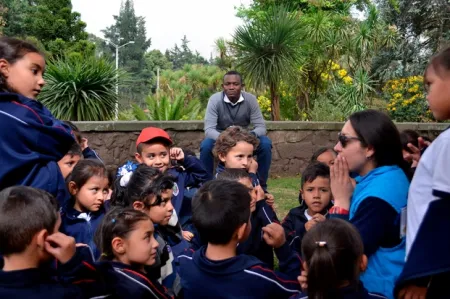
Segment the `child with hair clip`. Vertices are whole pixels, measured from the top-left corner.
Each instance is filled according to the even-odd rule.
[[[157,169],[174,177],[173,203],[174,209],[173,215],[169,225],[176,226],[178,222],[183,228],[183,237],[188,241],[192,240],[193,235],[190,231],[192,214],[191,209],[191,194],[188,195],[188,189],[197,188],[208,179],[208,175],[201,162],[194,156],[185,154],[181,148],[171,147],[174,144],[167,132],[159,128],[153,127],[147,127],[142,130],[136,141],[136,149],[135,158],[137,162]],[[118,169],[118,177],[124,177],[124,183],[128,180],[131,174],[136,168],[138,164],[129,160],[126,164]]]
[[[448,286],[450,279],[450,240],[448,236],[448,229],[450,225],[450,218],[448,214],[450,207],[450,161],[449,157],[450,143],[450,130],[446,129],[427,147],[420,159],[409,189],[407,209],[406,246],[406,263],[400,276],[396,283],[395,294],[399,298],[450,298],[450,290]],[[427,91],[427,99],[430,109],[437,120],[442,121],[450,119],[450,47],[445,49],[432,58],[425,72],[424,81]]]
[[[74,168],[67,180],[67,186],[72,197],[68,204],[61,209],[61,219],[62,221],[60,231],[70,236],[74,237],[77,242],[89,245],[93,252],[95,260],[99,257],[100,253],[94,243],[94,235],[97,228],[105,214],[110,204],[106,201],[109,191],[109,182],[108,173],[103,163],[98,160],[87,159],[79,162]]]
[[[109,288],[110,295],[114,298],[150,298],[163,299],[174,298],[165,287],[152,277],[148,267],[152,266],[156,263],[158,243],[155,239],[153,223],[148,215],[132,208],[114,208],[106,214],[96,232],[95,241],[102,254],[100,260],[97,264],[98,269],[103,273],[106,284]]]
[[[213,149],[213,154],[220,160],[216,170],[216,176],[227,168],[232,168],[245,169],[250,175],[252,179],[252,183],[255,188],[259,188],[265,192],[265,199],[272,208],[274,204],[274,199],[273,195],[262,189],[257,173],[258,165],[253,156],[254,150],[258,147],[259,141],[255,135],[244,129],[238,126],[231,126],[221,133],[217,139]]]
[[[62,206],[69,197],[64,180],[57,163],[67,153],[74,141],[70,128],[55,118],[41,103],[36,100],[45,83],[43,76],[45,69],[45,61],[44,56],[34,45],[18,39],[7,37],[0,37],[0,127],[5,129],[0,130],[0,190],[13,185],[25,185],[45,190],[54,195]]]
[[[267,264],[270,269],[274,269],[274,247],[278,260],[287,260],[292,258],[295,254],[289,247],[284,235],[284,231],[278,220],[277,216],[270,206],[265,202],[263,192],[258,193],[258,189],[254,188],[252,184],[252,180],[249,174],[243,169],[228,168],[217,175],[217,180],[238,182],[244,185],[249,190],[251,197],[250,209],[251,213],[250,219],[251,225],[251,231],[249,237],[244,242],[240,242],[237,248],[237,253],[251,255],[256,257],[260,260]],[[301,261],[297,255],[298,260]]]
[[[304,235],[314,226],[318,223],[326,220],[328,214],[327,212],[332,206],[332,197],[330,183],[330,169],[325,163],[315,162],[307,166],[307,168],[302,172],[301,185],[299,196],[300,206],[290,210],[288,214],[285,218],[282,223],[286,236],[287,241],[293,250],[299,253],[301,252],[301,243]]]
[[[307,296],[303,295],[298,295],[292,298],[301,299],[366,299],[387,298],[381,295],[369,293],[364,287],[359,278],[360,273],[366,270],[367,264],[367,258],[364,254],[362,241],[359,233],[353,225],[341,219],[332,219],[319,223],[310,230],[304,237],[301,247],[303,260],[303,267],[307,273]]]
[[[153,267],[154,277],[158,278],[162,284],[177,294],[180,290],[179,280],[177,276],[174,259],[179,254],[189,247],[189,243],[183,238],[180,224],[173,226],[168,225],[174,210],[172,203],[174,180],[171,176],[164,175],[156,169],[141,163],[132,174],[127,183],[126,188],[121,187],[119,192],[114,192],[112,199],[112,204],[116,206],[127,207],[132,207],[147,214],[155,226],[155,237],[159,244],[157,261]]]

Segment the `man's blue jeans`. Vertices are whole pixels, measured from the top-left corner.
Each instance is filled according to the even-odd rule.
[[[267,183],[272,157],[272,143],[270,139],[266,136],[258,136],[260,143],[258,147],[255,152],[257,156],[258,169],[257,173],[260,181],[261,186],[265,191],[267,188]],[[216,140],[207,138],[202,141],[200,148],[200,160],[204,165],[209,175],[210,173],[211,179],[214,175],[214,157],[212,151]]]

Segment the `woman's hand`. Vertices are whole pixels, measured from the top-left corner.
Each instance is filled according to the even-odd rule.
[[[330,166],[330,173],[331,189],[334,200],[334,205],[344,209],[349,210],[350,206],[350,200],[353,193],[354,187],[351,179],[349,175],[349,168],[346,160],[344,157],[338,156],[335,161],[334,165]]]

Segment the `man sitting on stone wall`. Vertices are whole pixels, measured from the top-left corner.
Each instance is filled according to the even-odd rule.
[[[208,102],[205,118],[205,126],[204,128],[206,137],[202,142],[200,148],[200,159],[203,163],[208,173],[213,177],[214,159],[212,152],[215,142],[222,131],[231,126],[240,126],[246,128],[251,124],[255,128],[250,132],[259,138],[260,143],[255,152],[257,156],[258,170],[257,171],[262,188],[267,191],[267,181],[272,158],[272,142],[266,135],[266,126],[259,106],[255,96],[241,90],[244,85],[242,81],[242,77],[237,71],[228,71],[223,78],[223,91],[213,94],[210,98]]]

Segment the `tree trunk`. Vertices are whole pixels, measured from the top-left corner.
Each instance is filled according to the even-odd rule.
[[[279,96],[277,92],[276,87],[274,83],[271,83],[270,85],[271,101],[271,120],[275,121],[279,121],[280,119],[280,111]]]

